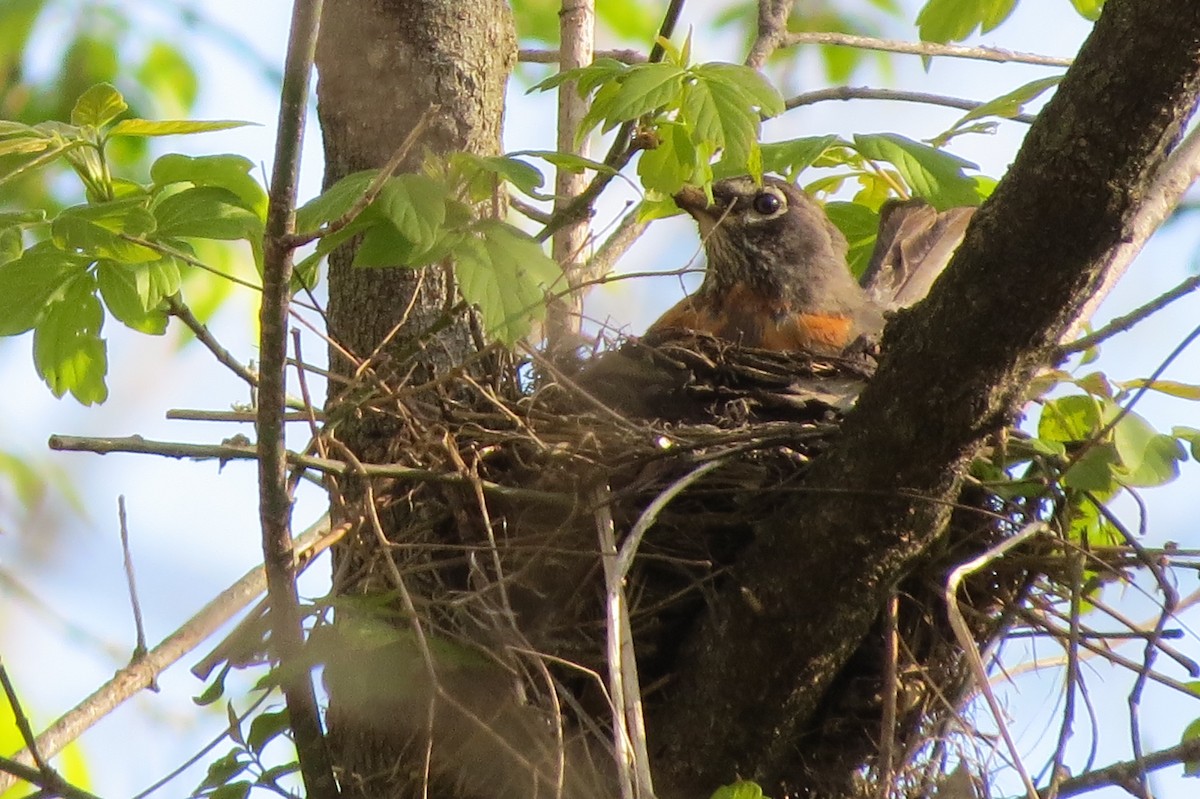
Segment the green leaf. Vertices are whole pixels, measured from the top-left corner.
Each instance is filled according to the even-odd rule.
[[[230,779],[244,771],[248,764],[241,759],[241,753],[237,750],[232,750],[211,763],[208,768],[206,776],[197,789],[197,794],[207,789],[218,788],[228,783]]]
[[[197,705],[202,707],[210,705],[216,702],[223,696],[225,687],[225,680],[232,668],[227,661],[222,667],[211,684],[205,687],[201,694],[193,698],[193,702]]]
[[[1090,443],[1087,448],[1075,461],[1062,477],[1062,484],[1070,488],[1100,494],[1107,494],[1116,490],[1119,486],[1115,479],[1115,473],[1120,461],[1113,446],[1107,443]]]
[[[51,237],[56,246],[65,251],[95,258],[107,258],[128,263],[136,263],[157,260],[162,256],[153,249],[122,238],[122,236],[143,237],[155,231],[155,217],[146,209],[147,197],[134,197],[107,202],[78,205],[65,209],[51,222]]]
[[[1104,6],[1104,0],[1071,0],[1072,4],[1078,13],[1086,19],[1090,21],[1094,21],[1098,19]]]
[[[70,118],[73,125],[101,127],[114,119],[129,108],[118,90],[109,83],[100,83],[91,87],[80,96],[72,110]]]
[[[627,70],[620,82],[619,87],[605,113],[606,130],[618,123],[635,119],[667,105],[681,93],[685,70],[672,64],[656,63],[638,65]]]
[[[639,156],[637,171],[644,188],[670,196],[685,184],[694,182],[697,165],[697,153],[687,129],[678,123],[668,122],[658,128],[659,140],[656,147],[642,151]],[[677,206],[671,214],[678,212]]]
[[[399,233],[410,241],[413,249],[419,251],[431,248],[445,222],[448,194],[442,183],[420,174],[404,174],[391,179],[385,184],[376,201],[380,213],[391,222]]]
[[[40,153],[55,146],[55,142],[48,138],[37,136],[23,136],[0,139],[0,156],[20,154]]]
[[[507,153],[507,158],[515,158],[519,156],[526,156],[539,158],[562,170],[573,173],[581,173],[588,170],[596,171],[597,173],[615,175],[617,171],[606,164],[571,153],[563,153],[555,151],[537,150],[526,150]]]
[[[1151,381],[1143,379],[1128,380],[1118,384],[1123,390],[1136,390],[1144,387],[1157,392],[1182,399],[1194,401],[1200,400],[1200,385],[1190,384],[1167,380],[1157,380]]]
[[[945,152],[894,134],[854,135],[854,146],[862,156],[875,161],[892,163],[916,195],[927,200],[940,211],[955,207],[978,205],[982,200],[975,179],[964,174],[963,168],[976,169],[975,164]]]
[[[18,335],[35,327],[42,318],[51,300],[74,278],[79,276],[86,268],[87,259],[65,254],[47,242],[35,246],[25,251],[21,257],[0,266],[0,336]]]
[[[841,141],[839,136],[829,135],[799,138],[777,142],[761,144],[764,172],[779,173],[790,180],[817,161],[830,147]]]
[[[24,247],[24,241],[21,229],[17,225],[0,227],[0,265],[16,260],[22,254]]]
[[[917,22],[921,40],[943,43],[963,40],[972,34],[977,27],[986,33],[995,28],[1010,15],[1016,4],[1016,0],[929,0],[917,15]]]
[[[479,224],[481,236],[466,236],[454,248],[459,287],[464,299],[478,307],[486,334],[510,346],[530,331],[533,322],[545,316],[544,292],[563,276],[557,263],[547,256],[537,242],[523,232],[499,222],[486,221]]]
[[[990,116],[1012,118],[1024,110],[1025,105],[1061,83],[1064,75],[1057,75],[1034,80],[979,106],[965,114],[953,127],[956,128],[967,122]]]
[[[852,273],[858,278],[864,272],[873,251],[879,227],[880,214],[866,206],[858,203],[830,202],[825,205],[825,210],[829,218],[841,231],[848,243],[847,261]]]
[[[251,175],[254,165],[250,160],[238,155],[211,155],[194,157],[178,154],[168,154],[157,159],[151,167],[151,176],[156,186],[160,187],[176,183],[191,183],[197,187],[217,187],[226,189],[236,195],[240,206],[252,212],[261,220],[266,221],[267,196],[265,190]]]
[[[702,80],[718,81],[736,89],[747,100],[749,105],[757,108],[763,117],[770,118],[783,113],[786,108],[783,98],[771,83],[758,71],[744,65],[719,62],[710,62],[692,69],[693,74]]]
[[[246,742],[250,749],[260,755],[264,747],[274,738],[287,731],[290,722],[286,708],[278,711],[261,713],[253,719]]]
[[[762,789],[758,784],[748,781],[741,781],[719,788],[712,794],[711,799],[764,799]]]
[[[255,126],[259,123],[233,120],[213,120],[209,121],[189,120],[163,120],[127,119],[119,122],[108,132],[108,136],[129,136],[150,137],[192,134],[225,130],[248,126]]]
[[[105,379],[107,368],[106,344],[99,335],[104,319],[103,309],[95,294],[95,282],[88,276],[80,276],[73,281],[61,299],[52,302],[34,331],[34,360],[37,371],[57,398],[69,392],[83,405],[102,403],[108,395]]]
[[[1172,428],[1171,435],[1182,441],[1187,442],[1189,446],[1191,455],[1194,460],[1200,461],[1200,429],[1184,426],[1176,426]]]
[[[1094,436],[1101,426],[1101,407],[1098,400],[1086,395],[1069,395],[1045,403],[1038,423],[1037,438],[1066,443],[1085,441]]]
[[[296,213],[296,231],[311,232],[347,213],[365,193],[377,175],[379,170],[366,170],[347,175],[321,194],[301,206]]]
[[[751,152],[756,151],[759,126],[759,115],[749,106],[746,96],[737,88],[719,79],[709,79],[702,74],[684,90],[682,109],[683,114],[691,128],[691,139],[698,148],[708,146],[723,149],[723,161],[728,162],[727,171],[755,173],[751,166]]]
[[[585,97],[599,86],[614,80],[628,71],[629,67],[623,63],[611,58],[600,58],[593,61],[590,65],[554,74],[530,88],[529,92],[553,90],[567,81],[576,81],[579,97]]]
[[[208,795],[207,799],[245,799],[249,794],[254,785],[250,781],[241,780],[222,785]]]
[[[367,228],[355,253],[352,265],[357,268],[381,268],[422,265],[419,261],[419,256],[423,250],[416,250],[411,241],[389,224],[376,224]]]
[[[157,262],[145,264],[125,264],[109,261],[102,261],[97,265],[96,276],[101,295],[110,313],[125,325],[137,331],[153,335],[163,335],[167,326],[167,314],[160,307],[162,300],[179,290],[180,274],[177,262],[170,257]]]
[[[261,240],[263,233],[263,223],[257,214],[243,206],[239,197],[232,191],[216,186],[200,186],[169,195],[154,207],[154,216],[157,220],[157,235],[164,238],[191,237],[225,240],[245,239],[251,241]]]
[[[1148,487],[1162,485],[1173,480],[1178,476],[1179,462],[1186,457],[1186,452],[1175,437],[1158,433],[1144,418],[1133,412],[1125,412],[1113,429],[1113,443],[1121,464],[1115,475],[1125,485]],[[1113,413],[1117,412],[1118,405],[1112,404]]]

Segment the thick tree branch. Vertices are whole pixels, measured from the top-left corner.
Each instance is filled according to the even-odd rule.
[[[944,526],[963,471],[986,438],[1010,421],[1027,380],[1044,365],[1130,234],[1129,226],[1191,114],[1200,85],[1200,6],[1189,0],[1111,0],[1066,78],[1033,127],[1010,172],[974,219],[959,254],[924,303],[894,320],[884,337],[885,356],[834,447],[812,466],[808,494],[787,506],[758,534],[686,651],[670,700],[651,720],[653,740],[660,746],[659,775],[681,795],[700,793],[739,774],[758,777],[769,795],[780,783],[803,784],[805,777],[795,742],[837,670],[868,630],[890,588]]]

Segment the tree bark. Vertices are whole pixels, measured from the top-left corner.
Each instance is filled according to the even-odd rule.
[[[509,7],[501,0],[325,0],[317,52],[319,113],[326,148],[325,187],[356,171],[383,166],[418,122],[428,115],[426,130],[399,170],[415,171],[427,153],[438,155],[461,150],[489,156],[499,153],[505,87],[516,57],[516,41]],[[448,269],[353,269],[353,247],[344,247],[330,257],[328,321],[331,371],[355,379],[360,360],[370,358],[373,371],[391,385],[418,385],[464,362],[475,346],[468,314],[446,315],[455,298]],[[362,697],[338,691],[328,668],[330,747],[345,797],[418,796],[424,751],[406,752],[411,742],[389,729],[389,721],[361,714]],[[398,427],[387,415],[352,415],[337,427],[337,438],[363,461],[386,461]],[[360,537],[335,554],[335,593],[360,595],[372,586],[388,586],[380,560],[363,559],[360,552],[371,549],[368,527],[366,544]],[[362,485],[342,484],[343,505],[335,507],[336,522],[363,522],[367,497]],[[361,679],[376,681],[384,694],[405,678],[380,664],[350,663],[362,669]],[[360,380],[345,388],[330,388],[330,406],[362,402],[370,393],[370,384]],[[348,559],[359,568],[346,569]]]
[[[769,796],[811,785],[813,765],[795,748],[798,736],[841,666],[863,638],[888,593],[923,550],[942,533],[965,468],[988,437],[1013,420],[1025,389],[1100,279],[1149,185],[1192,113],[1200,83],[1200,6],[1189,0],[1111,0],[1060,89],[1034,124],[1013,167],[977,214],[955,259],[924,303],[898,317],[885,333],[883,362],[846,422],[840,442],[814,464],[805,493],[762,530],[691,642],[669,697],[651,718],[651,741],[660,746],[656,775],[667,796],[699,796],[739,775],[758,779]]]

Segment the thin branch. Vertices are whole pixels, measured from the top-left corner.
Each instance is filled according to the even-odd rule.
[[[190,309],[177,294],[167,298],[169,314],[180,320],[216,358],[220,362],[254,389],[258,384],[258,375],[246,367],[217,341],[205,325],[197,319]]]
[[[760,71],[770,55],[784,43],[787,32],[787,23],[795,0],[759,0],[758,7],[757,32],[745,61],[745,65]]]
[[[593,285],[604,282],[617,262],[640,237],[647,228],[649,223],[638,220],[638,211],[636,207],[623,216],[613,231],[597,249],[591,258],[585,264],[582,277],[581,286]]]
[[[43,756],[52,757],[127,700],[153,683],[157,676],[194,649],[263,592],[267,583],[262,565],[252,569],[208,604],[138,661],[118,671],[114,677],[53,723],[36,738],[36,747]],[[346,527],[331,531],[326,516],[296,538],[296,553],[308,563],[346,533]],[[33,761],[28,748],[13,757],[17,763],[29,766]],[[13,785],[11,778],[0,774],[0,795]]]
[[[1074,777],[1063,780],[1056,795],[1061,799],[1112,786],[1125,787],[1138,779],[1140,775],[1166,767],[1196,760],[1200,755],[1200,739],[1191,739],[1173,747],[1148,754],[1137,760],[1123,761]]]
[[[9,775],[42,789],[40,792],[30,796],[41,796],[50,795],[64,799],[100,799],[96,795],[67,783],[60,776],[55,779],[47,779],[46,775],[34,768],[7,757],[0,756],[0,775]]]
[[[989,685],[986,668],[969,626],[958,603],[959,588],[966,577],[980,570],[1012,549],[1046,529],[1045,522],[1035,522],[1026,526],[1020,531],[989,550],[953,569],[947,578],[944,596],[948,616],[955,638],[966,654],[970,670],[983,694],[1006,746],[1013,766],[1020,777],[1030,799],[1038,799],[1038,793],[1023,765],[1020,754],[1005,722],[1003,711]]]
[[[198,409],[168,409],[165,414],[165,418],[171,420],[217,422],[232,423],[254,423],[257,415],[252,410],[238,411],[217,411]],[[288,422],[309,422],[310,415],[302,411],[294,411],[285,414],[284,420]],[[319,421],[324,421],[324,413],[314,410],[312,416]]]
[[[282,665],[280,681],[306,792],[312,799],[331,799],[339,795],[309,668],[299,667],[304,640],[303,622],[295,580],[297,565],[290,528],[292,498],[287,479],[287,457],[285,439],[287,328],[294,247],[289,240],[293,234],[300,156],[322,0],[298,0],[294,6],[285,64],[274,159],[263,243],[263,283],[260,312],[260,363],[256,429],[258,440],[259,512],[269,599],[273,654]]]
[[[1107,257],[1103,281],[1089,297],[1082,310],[1063,337],[1064,343],[1073,340],[1128,269],[1151,235],[1157,231],[1178,205],[1186,191],[1200,176],[1200,129],[1192,129],[1169,155],[1153,180],[1129,224],[1125,226],[1121,242]]]
[[[292,250],[318,239],[335,234],[351,224],[377,197],[410,152],[429,123],[440,110],[440,106],[434,105],[426,110],[384,166],[376,175],[367,189],[344,214],[316,230],[286,234],[282,240],[282,246]]]
[[[1195,275],[1186,279],[1170,290],[1127,314],[1115,318],[1098,330],[1061,346],[1058,351],[1060,357],[1089,349],[1115,335],[1127,331],[1137,324],[1175,301],[1200,288],[1200,275]]]
[[[526,63],[559,64],[561,60],[560,51],[555,49],[523,49],[518,50],[518,61]],[[636,50],[626,49],[610,49],[594,51],[594,57],[612,59],[628,64],[638,64],[647,62],[646,56]]]
[[[166,457],[199,460],[217,460],[223,462],[235,460],[258,460],[258,453],[254,445],[231,443],[210,445],[155,441],[138,436],[103,438],[52,435],[47,444],[51,450],[89,452],[103,455],[113,453],[151,454]],[[366,476],[398,478],[421,482],[445,483],[459,485],[470,483],[460,475],[439,473],[397,464],[364,464],[361,468]],[[562,507],[572,507],[575,499],[568,493],[560,493],[513,487],[487,481],[480,481],[484,490],[499,496]],[[287,452],[286,459],[288,464],[336,476],[354,473],[356,468],[345,462]]]
[[[834,32],[792,32],[783,37],[780,46],[807,45],[811,44],[840,46],[929,57],[950,57],[1002,63],[1018,63],[1056,67],[1068,67],[1073,63],[1073,59],[1024,52],[1020,52],[985,46],[976,47],[928,42],[914,42],[884,39]]]
[[[845,101],[857,99],[879,100],[920,103],[971,111],[981,107],[983,102],[928,93],[901,90],[843,86],[807,92],[788,99],[784,105],[790,109],[826,101],[837,100]],[[1036,117],[1028,114],[1018,114],[1007,118],[1030,125]]]
[[[118,495],[118,506],[119,530],[123,557],[123,563],[135,625],[136,642],[132,660],[135,661],[145,655],[147,651],[144,623],[137,592],[135,576],[129,540],[125,499],[124,495]],[[156,686],[152,684],[151,689],[157,690]]]
[[[633,122],[626,122],[620,126],[612,144],[603,162],[612,172],[599,172],[588,186],[570,203],[554,214],[551,220],[536,236],[537,241],[546,241],[559,228],[575,219],[590,213],[592,203],[629,161],[637,150],[631,135],[634,128]],[[672,36],[682,10],[685,0],[671,0],[658,32],[658,39],[668,39]],[[656,41],[647,59],[651,63],[660,61],[666,50]]]

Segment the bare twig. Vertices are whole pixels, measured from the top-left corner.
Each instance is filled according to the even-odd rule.
[[[1115,318],[1107,324],[1090,334],[1081,337],[1061,346],[1059,350],[1059,357],[1089,349],[1113,336],[1126,331],[1173,302],[1200,288],[1200,275],[1195,275],[1184,280],[1175,287],[1127,314]]]
[[[1045,522],[1037,522],[1027,525],[1018,532],[987,551],[953,569],[947,578],[944,598],[950,623],[956,639],[966,654],[970,670],[986,700],[995,722],[1008,750],[1013,767],[1018,773],[1030,799],[1038,799],[1039,795],[1023,763],[1019,752],[1012,738],[1000,706],[988,683],[985,665],[958,602],[958,591],[964,579],[1030,538],[1046,529]]]
[[[143,618],[137,592],[134,570],[129,540],[125,499],[124,495],[118,495],[118,504],[119,530],[123,556],[123,564],[134,618],[136,641],[132,660],[136,661],[145,655],[147,651],[146,639]],[[150,690],[157,690],[156,685],[152,684]]]
[[[37,748],[43,756],[51,757],[132,696],[149,686],[158,675],[187,654],[246,606],[265,589],[266,579],[263,567],[257,566],[211,601],[207,605],[138,661],[118,671],[114,677],[53,723],[35,739]],[[327,516],[296,538],[296,552],[308,562],[344,534],[346,529],[330,531]],[[16,762],[28,766],[34,761],[27,748],[13,757]],[[0,774],[0,794],[12,786],[12,780]]]
[[[526,63],[559,64],[561,60],[560,50],[550,49],[522,49],[518,50],[518,61]],[[594,51],[594,58],[607,58],[629,64],[645,63],[647,59],[645,55],[635,50],[627,49],[610,49]]]
[[[614,265],[637,240],[648,227],[648,222],[638,221],[638,212],[635,207],[623,216],[613,231],[597,249],[591,258],[585,264],[580,285],[587,286],[603,282],[612,270]]]
[[[400,166],[440,108],[434,104],[425,111],[387,162],[378,172],[366,190],[343,215],[316,230],[287,234],[282,241],[282,245],[290,249],[295,249],[318,239],[335,234],[351,224],[378,196],[394,173]]]
[[[840,46],[929,57],[950,57],[1002,63],[1018,63],[1056,67],[1068,67],[1073,63],[1073,59],[1023,52],[1019,52],[985,46],[976,47],[928,42],[914,42],[884,39],[834,32],[790,32],[783,37],[780,46],[806,45],[810,44]]]
[[[249,444],[228,443],[220,445],[205,445],[155,441],[138,436],[107,438],[96,438],[52,435],[47,443],[51,449],[61,451],[79,451],[106,454],[119,452],[201,460],[256,460],[259,452]],[[439,473],[396,464],[366,464],[361,467],[368,476],[399,478],[420,482],[467,483],[460,475]],[[510,498],[570,508],[575,500],[567,494],[512,487],[488,481],[480,481],[485,491]],[[333,475],[344,475],[352,472],[351,466],[343,461],[312,457],[289,452],[286,456],[289,465],[302,467]]]
[[[255,389],[258,384],[258,375],[246,367],[217,341],[205,325],[199,321],[179,296],[167,297],[169,313],[181,321],[216,358],[218,362],[227,367],[250,386]]]
[[[922,92],[866,87],[841,86],[808,92],[789,98],[784,105],[790,109],[826,101],[837,100],[845,101],[857,99],[880,100],[919,103],[934,105],[970,111],[982,106],[983,102]],[[1008,118],[1015,121],[1031,124],[1035,117],[1028,114],[1018,114]]]
[[[1145,755],[1139,759],[1121,762],[1061,781],[1057,795],[1061,799],[1082,794],[1095,790],[1111,786],[1125,787],[1138,779],[1140,775],[1169,766],[1196,760],[1200,755],[1200,739],[1191,739],[1173,747]]]
[[[197,409],[168,409],[164,417],[169,420],[196,421],[234,423],[253,423],[257,417],[253,410],[239,411],[216,411]],[[294,411],[285,414],[284,421],[293,422],[308,422],[309,414],[302,411]],[[322,422],[324,418],[323,413],[314,409],[313,417]]]

